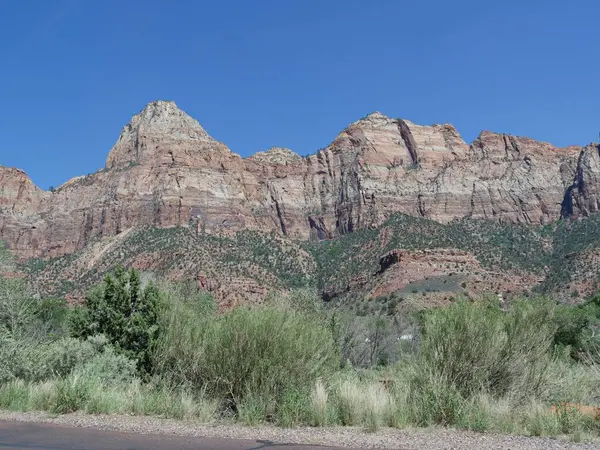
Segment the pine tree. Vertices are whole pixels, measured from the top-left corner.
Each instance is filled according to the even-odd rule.
[[[157,314],[159,291],[153,284],[149,284],[145,289],[141,288],[139,273],[133,269],[126,271],[119,266],[113,273],[106,276],[102,285],[90,292],[86,298],[84,305],[72,317],[72,332],[74,336],[84,338],[97,334],[104,334],[117,351],[133,359],[137,360],[138,368],[143,375],[152,373],[151,360],[151,352],[158,333]]]

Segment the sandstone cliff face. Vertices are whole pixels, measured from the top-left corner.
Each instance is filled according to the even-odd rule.
[[[327,147],[308,157],[300,157],[289,150],[276,147],[244,159],[210,136],[200,125],[171,102],[153,102],[127,124],[108,156],[105,168],[93,174],[71,180],[52,193],[41,191],[19,170],[0,167],[0,237],[21,257],[52,257],[71,253],[102,237],[116,235],[132,227],[146,224],[161,227],[182,226],[217,234],[246,229],[274,231],[292,238],[326,239],[361,228],[377,226],[394,211],[445,222],[466,216],[508,222],[545,224],[574,211],[583,215],[598,209],[600,160],[593,148],[557,148],[525,138],[485,132],[469,147],[452,125],[424,126],[374,113],[350,125]]]
[[[39,213],[47,206],[46,202],[53,196],[49,193],[43,191],[36,187],[22,170],[0,166],[0,239],[6,242],[10,248],[19,255],[30,256],[32,248],[37,248],[39,244],[37,240],[40,233],[47,225]]]
[[[563,217],[567,217],[573,215],[578,216],[582,215],[585,216],[600,210],[600,146],[596,145],[589,145],[582,150],[579,156],[575,178],[572,184],[568,189],[564,200],[562,212]]]

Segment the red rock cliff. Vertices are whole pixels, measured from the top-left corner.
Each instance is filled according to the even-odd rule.
[[[197,227],[213,233],[246,228],[277,232],[295,238],[326,238],[379,224],[392,212],[401,212],[445,222],[467,216],[509,222],[544,224],[573,213],[584,214],[598,210],[598,152],[596,147],[562,149],[529,139],[484,131],[469,147],[451,124],[424,126],[374,113],[350,125],[327,147],[308,157],[300,157],[289,150],[276,147],[244,159],[208,135],[198,122],[183,112],[172,102],[152,102],[126,126],[108,156],[105,168],[91,175],[74,178],[51,193],[39,190],[21,170],[0,167],[0,237],[21,257],[53,257],[79,250],[92,240],[119,233],[137,225]]]

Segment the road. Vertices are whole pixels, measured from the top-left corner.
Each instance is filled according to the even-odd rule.
[[[0,421],[0,449],[63,450],[157,450],[161,449],[172,450],[211,450],[215,449],[236,450],[256,450],[260,449],[277,450],[306,450],[311,449],[334,450],[343,450],[332,447],[279,443],[260,440],[242,440],[219,438],[200,438],[164,435],[148,435],[97,430],[85,428],[66,427],[57,425],[23,422]]]

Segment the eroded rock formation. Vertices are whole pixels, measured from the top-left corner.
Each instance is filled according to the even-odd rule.
[[[200,125],[171,102],[152,102],[126,126],[108,156],[106,167],[91,175],[74,178],[51,193],[38,189],[21,170],[0,167],[0,236],[19,257],[52,257],[71,253],[100,238],[117,235],[132,227],[146,224],[161,227],[184,226],[215,234],[247,229],[272,231],[297,239],[326,239],[361,228],[377,226],[392,213],[401,212],[445,222],[464,217],[484,218],[503,222],[545,224],[569,214],[586,214],[598,210],[600,190],[600,158],[596,147],[571,147],[563,149],[529,139],[484,131],[471,145],[467,145],[452,125],[420,126],[408,121],[373,113],[347,127],[330,145],[307,157],[301,157],[286,149],[276,147],[244,159],[210,136]]]

